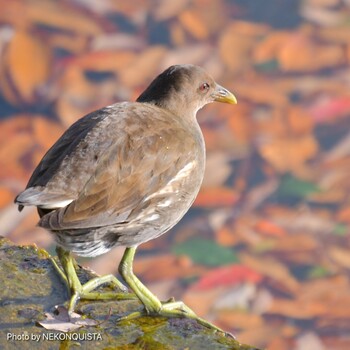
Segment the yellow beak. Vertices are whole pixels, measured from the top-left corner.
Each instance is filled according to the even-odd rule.
[[[219,102],[233,104],[237,104],[237,100],[235,96],[229,91],[223,87],[217,84],[215,91],[213,94],[213,97],[214,101]]]

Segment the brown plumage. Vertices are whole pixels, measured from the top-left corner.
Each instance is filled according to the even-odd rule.
[[[178,222],[191,206],[198,192],[203,178],[205,163],[205,148],[202,134],[196,119],[196,112],[206,104],[214,101],[236,103],[233,95],[217,84],[202,68],[191,65],[171,66],[155,79],[135,102],[122,102],[101,109],[91,113],[79,120],[69,128],[44,156],[31,177],[25,191],[17,196],[16,201],[20,208],[30,205],[38,207],[41,217],[39,225],[53,232],[58,245],[81,256],[95,256],[106,252],[116,245],[135,246],[154,238],[166,232]]]
[[[222,330],[199,317],[183,303],[171,301],[163,303],[145,287],[133,273],[132,265],[137,246],[166,232],[178,222],[191,206],[199,190],[203,177],[205,165],[205,147],[203,137],[196,119],[196,112],[206,104],[214,101],[230,103],[236,103],[235,97],[228,91],[216,83],[202,68],[191,65],[171,66],[157,77],[135,102],[122,102],[103,108],[85,116],[70,127],[52,147],[43,158],[33,173],[25,190],[15,200],[20,210],[27,205],[36,206],[41,217],[38,225],[52,232],[58,245],[56,250],[63,270],[52,260],[59,274],[68,286],[71,296],[67,312],[73,312],[79,299],[100,300],[126,298],[118,293],[93,293],[92,290],[103,284],[108,283],[125,290],[124,286],[112,275],[98,277],[82,285],[76,272],[74,260],[70,252],[83,256],[96,256],[104,253],[117,245],[127,246],[119,266],[119,272],[134,294],[127,296],[140,299],[147,314],[191,318],[216,331]],[[141,312],[135,312],[126,317],[137,317]]]

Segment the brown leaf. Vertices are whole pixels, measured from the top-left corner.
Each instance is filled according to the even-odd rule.
[[[229,25],[227,29],[224,31],[219,40],[219,50],[222,60],[231,72],[237,73],[249,67],[251,53],[257,41],[258,36],[262,34],[262,32],[266,30],[266,26],[245,22],[238,22],[238,21],[233,24]]]
[[[296,233],[287,235],[285,230],[281,227],[277,226],[277,230],[279,229],[283,231],[285,235],[281,235],[279,239],[275,240],[274,245],[271,249],[271,251],[281,251],[285,253],[290,252],[296,251],[301,252],[309,252],[316,251],[318,247],[318,243],[316,238],[312,236],[301,233]]]
[[[29,3],[24,9],[27,19],[33,22],[51,27],[55,27],[60,29],[63,31],[70,31],[78,33],[82,35],[96,35],[102,32],[102,29],[92,17],[87,15],[82,11],[77,11],[73,6],[69,6],[69,3],[50,2],[34,2]]]
[[[321,302],[315,302],[309,301],[308,303],[292,300],[277,299],[277,298],[273,300],[271,305],[267,312],[274,314],[282,315],[286,317],[298,319],[310,319],[324,314],[328,306]]]
[[[217,322],[231,328],[240,329],[245,329],[256,328],[262,326],[264,322],[263,318],[260,315],[252,314],[239,310],[222,310],[218,312],[216,323]]]
[[[298,281],[294,278],[285,265],[275,259],[271,257],[254,257],[245,253],[240,255],[240,259],[241,263],[266,276],[274,280],[280,284],[286,290],[292,293],[297,293],[300,286]]]
[[[294,173],[298,173],[298,171],[302,171],[305,163],[316,155],[318,148],[318,144],[313,135],[308,135],[302,136],[303,137],[277,138],[265,143],[260,146],[260,152],[263,158],[273,165],[277,171],[282,172],[290,171]]]
[[[181,277],[192,276],[200,273],[206,270],[205,268],[198,266],[193,265],[190,258],[181,256],[179,257],[171,255],[159,255],[151,258],[147,258],[147,257],[136,260],[134,266],[136,273],[142,275],[146,280],[151,281],[157,281],[167,279],[173,279]]]
[[[46,320],[38,322],[43,328],[50,330],[55,330],[63,332],[70,332],[76,330],[85,326],[95,326],[99,323],[94,320],[86,318],[83,319],[80,315],[76,313],[68,314],[68,310],[62,306],[58,306],[56,309],[58,314],[45,313]]]

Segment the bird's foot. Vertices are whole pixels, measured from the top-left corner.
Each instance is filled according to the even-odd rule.
[[[70,271],[69,275],[62,269],[58,265],[52,257],[51,262],[62,280],[66,283],[67,287],[70,291],[71,297],[68,303],[68,313],[71,314],[73,313],[79,300],[128,300],[137,299],[136,295],[128,292],[127,287],[122,284],[116,277],[112,275],[112,274],[94,278],[82,285],[76,273],[75,269],[72,268],[72,264],[67,265],[71,267],[66,271]],[[107,292],[109,291],[94,292],[92,291],[104,284],[108,284],[112,287],[118,288],[122,292]]]
[[[106,276],[96,277],[90,280],[86,283],[82,285],[76,285],[76,287],[71,290],[71,298],[69,302],[68,312],[71,313],[74,311],[79,300],[92,300],[96,301],[107,300],[128,300],[137,299],[136,294],[129,293],[127,288],[113,275],[104,275]],[[102,285],[108,283],[113,287],[121,288],[121,292],[95,291],[94,293],[93,291]]]
[[[226,332],[220,328],[200,317],[196,315],[194,311],[181,301],[175,301],[172,297],[169,301],[161,303],[161,307],[157,310],[150,311],[148,310],[153,308],[146,308],[146,306],[144,311],[134,312],[126,316],[119,319],[119,321],[129,320],[137,318],[143,316],[148,315],[161,316],[169,318],[173,317],[184,318],[188,318],[192,319],[196,321],[203,326],[212,330],[223,334],[227,336],[235,338],[231,333]]]

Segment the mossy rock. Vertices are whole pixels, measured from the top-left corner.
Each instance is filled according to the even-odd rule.
[[[200,325],[196,321],[184,318],[169,318],[145,316],[128,321],[117,321],[120,317],[135,311],[142,311],[142,305],[136,300],[94,302],[86,301],[78,303],[78,311],[89,318],[98,322],[97,326],[86,326],[74,332],[64,333],[53,330],[48,330],[40,326],[39,322],[45,319],[45,313],[53,312],[55,305],[63,305],[69,298],[66,287],[57,274],[50,260],[47,252],[34,246],[17,246],[4,238],[0,238],[0,349],[30,349],[34,348],[47,349],[124,349],[136,349],[159,350],[182,349],[218,350],[222,349],[243,350],[258,350],[253,347],[241,344],[232,338],[215,332]],[[82,281],[86,281],[94,276],[91,271],[81,268],[78,274]]]

